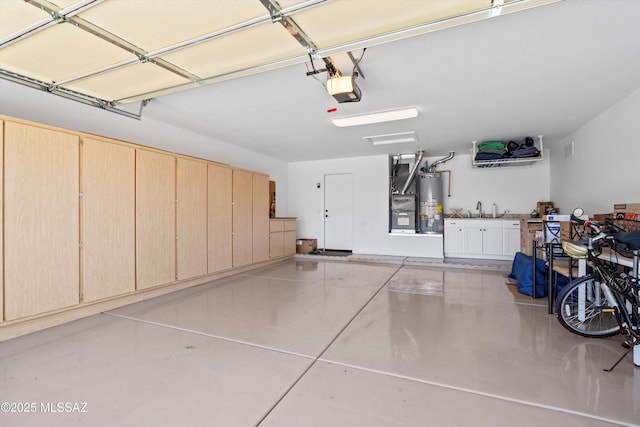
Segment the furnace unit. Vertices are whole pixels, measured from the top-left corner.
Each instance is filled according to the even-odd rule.
[[[417,174],[424,152],[420,151],[414,154],[399,154],[390,157],[390,199],[389,203],[390,209],[390,233],[407,233],[440,234],[444,233],[444,185],[442,173],[435,170],[438,165],[453,158],[455,152],[450,152],[449,155],[429,165],[425,162],[425,166],[420,169],[423,173]]]

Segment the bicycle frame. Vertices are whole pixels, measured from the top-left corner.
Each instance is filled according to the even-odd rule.
[[[637,297],[632,293],[631,297],[616,290],[614,286],[609,286],[614,282],[615,276],[604,265],[598,256],[595,255],[591,239],[590,238],[588,254],[588,261],[594,269],[594,278],[598,283],[609,304],[617,310],[615,313],[617,320],[623,331],[633,336],[637,339],[640,339],[640,325],[638,321],[634,321],[630,312],[638,319],[638,304]],[[634,265],[632,273],[633,277],[636,277],[638,269],[638,251],[634,251]],[[579,295],[579,300],[584,301],[590,297],[600,299],[599,295]],[[628,303],[631,306],[629,311]],[[600,305],[600,300],[596,302]]]

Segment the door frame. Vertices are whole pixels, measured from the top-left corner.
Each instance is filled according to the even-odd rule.
[[[354,220],[355,216],[354,214],[355,208],[354,197],[353,172],[340,172],[338,173],[325,173],[323,176],[323,181],[324,187],[322,208],[323,230],[323,245],[324,249],[347,250],[352,251],[354,244]],[[349,221],[350,233],[349,249],[328,248],[327,243],[327,203],[327,177],[332,176],[337,176],[339,175],[346,175],[350,176],[351,184],[349,187],[349,194],[351,202],[351,209]]]

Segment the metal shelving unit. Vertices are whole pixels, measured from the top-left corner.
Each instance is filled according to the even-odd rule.
[[[490,168],[516,166],[527,166],[543,160],[543,135],[538,135],[538,141],[534,145],[540,152],[539,156],[520,158],[507,158],[491,160],[476,160],[477,148],[478,141],[472,141],[472,154],[471,152],[472,167],[477,168]]]

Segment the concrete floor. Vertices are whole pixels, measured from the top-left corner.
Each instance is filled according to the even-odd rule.
[[[284,263],[132,305],[19,338],[0,343],[0,402],[15,402],[0,413],[0,426],[297,426],[575,426],[640,425],[640,369],[634,367],[629,355],[612,373],[603,372],[623,354],[622,336],[603,340],[581,338],[566,331],[547,311],[545,302],[515,295],[508,289],[501,271],[430,266],[335,261],[322,259],[294,259]]]

